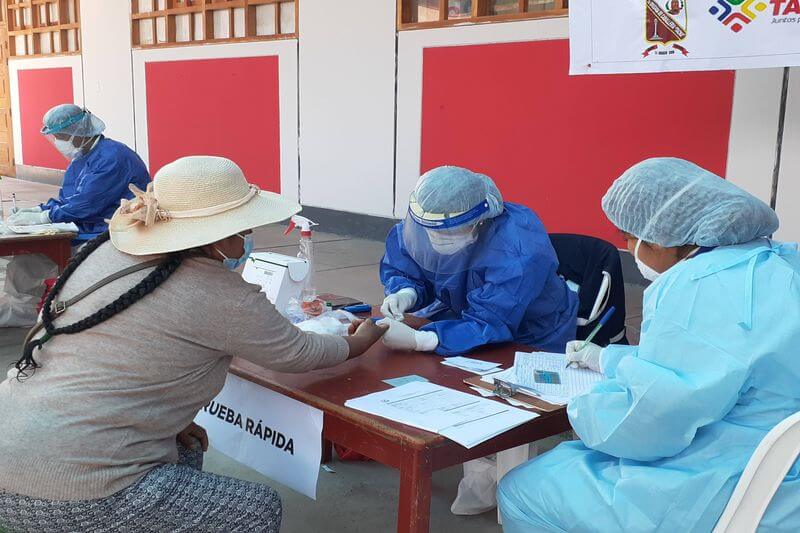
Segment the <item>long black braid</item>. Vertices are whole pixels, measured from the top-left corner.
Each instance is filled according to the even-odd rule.
[[[37,340],[29,339],[23,347],[22,357],[14,364],[18,372],[17,379],[30,377],[40,365],[33,357],[33,349],[40,348],[54,336],[62,334],[75,334],[93,327],[103,322],[132,305],[150,293],[173,274],[187,255],[183,252],[171,253],[150,273],[136,285],[127,291],[114,301],[87,317],[67,326],[57,328],[53,323],[56,317],[53,311],[53,303],[68,279],[81,263],[102,244],[109,240],[109,232],[106,231],[86,244],[71,260],[52,288],[45,300],[42,312],[42,323],[46,333]]]

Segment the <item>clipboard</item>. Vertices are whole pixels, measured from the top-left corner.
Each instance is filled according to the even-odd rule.
[[[535,410],[550,413],[566,407],[562,405],[553,404],[544,401],[534,396],[526,394],[522,392],[517,392],[512,398]],[[474,376],[463,380],[464,383],[468,385],[490,391],[494,391],[494,387],[488,383],[481,380],[482,376]]]

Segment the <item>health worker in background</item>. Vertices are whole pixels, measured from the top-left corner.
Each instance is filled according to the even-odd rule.
[[[569,420],[580,440],[564,444],[508,473],[500,482],[498,498],[506,533],[538,531],[605,532],[709,532],[714,528],[755,448],[775,425],[800,410],[800,370],[797,353],[800,336],[800,257],[795,243],[779,243],[768,238],[778,227],[777,215],[767,205],[729,182],[689,162],[680,159],[658,158],[638,163],[616,180],[601,202],[607,217],[621,230],[644,276],[653,281],[645,293],[640,346],[589,347],[578,352],[569,346],[567,359],[604,373],[607,379],[568,405]],[[796,463],[782,482],[761,522],[759,532],[800,531],[800,467]]]
[[[421,177],[410,197],[407,218],[392,229],[387,239],[385,255],[380,265],[380,274],[387,296],[381,309],[391,327],[383,341],[392,348],[435,352],[444,356],[463,354],[484,345],[512,341],[551,351],[563,352],[567,342],[575,338],[578,297],[557,274],[558,261],[545,229],[536,214],[525,206],[503,201],[500,193],[490,177],[462,168],[446,166],[431,170]],[[402,323],[404,313],[412,311],[431,319],[431,323],[416,331]]]
[[[55,223],[73,223],[77,225],[79,233],[73,244],[79,245],[108,229],[106,222],[119,206],[122,199],[129,199],[133,196],[129,188],[130,183],[144,190],[151,179],[143,162],[135,152],[123,144],[102,136],[106,125],[90,112],[73,104],[63,104],[54,107],[45,114],[41,131],[70,162],[63,179],[58,199],[51,199],[39,206],[22,209],[7,218],[7,225],[31,225]],[[44,255],[21,255],[12,258],[7,267],[3,293],[0,297],[0,327],[29,326],[35,322],[37,314],[36,307],[43,293],[45,279],[57,276],[57,267]]]
[[[25,225],[55,223],[75,223],[80,230],[79,240],[88,240],[107,230],[106,220],[111,218],[123,199],[133,198],[128,185],[133,184],[144,190],[151,181],[146,166],[136,153],[125,145],[101,135],[105,128],[104,122],[85,109],[73,104],[63,104],[52,108],[45,114],[41,131],[70,163],[64,176],[58,199],[52,199],[36,207],[20,210],[9,218],[9,225]]]

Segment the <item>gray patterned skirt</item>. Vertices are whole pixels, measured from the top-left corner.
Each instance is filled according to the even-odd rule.
[[[49,501],[17,495],[0,491],[0,532],[27,533],[43,533],[88,532],[99,533],[122,532],[279,532],[281,518],[281,502],[278,494],[268,486],[202,472],[202,452],[179,447],[180,459],[178,464],[167,464],[156,467],[135,484],[106,498],[82,501]]]

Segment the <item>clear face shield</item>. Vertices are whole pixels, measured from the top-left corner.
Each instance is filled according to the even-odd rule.
[[[71,161],[83,154],[90,146],[93,141],[93,137],[82,137],[61,133],[45,135],[45,138],[52,143],[55,148],[67,159]]]
[[[420,267],[427,271],[445,274],[454,274],[465,271],[470,267],[470,260],[480,233],[480,224],[489,209],[488,202],[483,202],[466,212],[439,214],[424,212],[412,192],[407,216],[404,223],[403,236],[404,244],[409,254]]]

